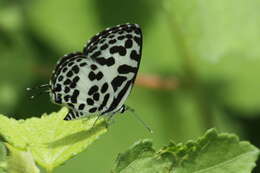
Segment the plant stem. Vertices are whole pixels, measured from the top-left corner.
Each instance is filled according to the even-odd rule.
[[[52,173],[53,171],[53,169],[47,168],[46,169],[46,173]]]
[[[197,56],[193,54],[192,53],[186,39],[177,21],[175,16],[168,11],[165,7],[161,7],[164,9],[166,16],[168,19],[169,26],[172,31],[173,29],[173,32],[171,32],[173,36],[173,41],[179,43],[175,45],[178,46],[179,53],[182,60],[182,65],[184,70],[184,74],[185,76],[181,83],[182,83],[182,87],[192,91],[194,94],[195,98],[197,101],[197,105],[199,110],[200,110],[202,117],[204,121],[204,128],[209,128],[213,126],[213,121],[212,110],[210,106],[205,99],[206,98],[207,100],[207,94],[205,94],[201,87],[201,84],[198,78],[196,68],[193,61],[199,58],[194,56]]]

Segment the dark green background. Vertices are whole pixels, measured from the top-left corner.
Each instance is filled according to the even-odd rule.
[[[82,50],[84,44],[90,37],[105,28],[127,22],[140,24],[144,33],[143,54],[140,69],[140,74],[157,75],[166,80],[173,78],[178,82],[178,88],[173,90],[153,89],[137,85],[128,99],[127,104],[136,109],[140,117],[156,132],[152,135],[128,113],[117,116],[108,133],[102,137],[85,151],[54,171],[58,173],[71,172],[77,170],[77,173],[90,172],[100,173],[109,172],[118,153],[123,151],[138,139],[147,138],[152,138],[157,147],[164,145],[171,139],[178,142],[194,138],[202,134],[206,129],[214,127],[223,132],[233,132],[237,134],[244,140],[248,140],[258,147],[260,146],[259,130],[260,120],[260,51],[259,47],[260,43],[260,0],[192,0],[188,1],[178,0],[133,0],[129,1],[115,0],[77,0],[73,1],[57,0],[0,0],[0,112],[20,119],[60,110],[59,107],[50,103],[48,95],[44,95],[32,101],[28,98],[25,88],[48,82],[51,72],[60,56],[73,51]]]

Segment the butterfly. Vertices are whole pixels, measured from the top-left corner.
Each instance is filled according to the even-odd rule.
[[[59,59],[53,72],[49,84],[45,85],[49,87],[49,93],[52,101],[57,104],[65,106],[70,110],[63,120],[72,120],[87,116],[94,114],[105,115],[112,115],[116,113],[122,113],[126,111],[127,107],[124,103],[129,95],[134,84],[139,67],[142,53],[142,32],[139,26],[140,25],[127,23],[106,29],[92,37],[85,46],[82,52],[76,52],[65,55]]]

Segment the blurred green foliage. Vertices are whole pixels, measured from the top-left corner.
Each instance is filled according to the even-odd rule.
[[[207,128],[216,127],[222,131],[234,132],[243,138],[249,140],[256,146],[260,146],[259,130],[260,118],[260,81],[257,77],[260,71],[260,50],[258,46],[260,42],[259,17],[260,0],[214,0],[210,1],[202,0],[192,0],[188,1],[176,0],[134,0],[125,2],[118,0],[107,1],[97,0],[77,0],[73,1],[51,0],[37,1],[27,0],[0,0],[0,49],[1,55],[0,62],[0,112],[20,119],[55,111],[60,108],[51,103],[47,94],[33,101],[29,100],[25,88],[48,82],[51,71],[59,57],[73,51],[82,50],[84,44],[90,37],[105,28],[114,25],[127,22],[140,24],[143,29],[144,37],[143,54],[140,69],[140,73],[151,75],[155,74],[163,77],[175,77],[178,82],[178,88],[174,90],[152,89],[140,86],[135,87],[127,102],[132,107],[136,109],[138,114],[147,122],[155,132],[152,136],[128,113],[117,117],[108,134],[100,139],[86,151],[59,168],[57,172],[67,173],[76,169],[78,173],[87,171],[99,173],[108,172],[112,166],[117,153],[124,150],[135,141],[141,138],[152,138],[157,146],[161,145],[172,139],[177,142],[193,138],[202,134]]]

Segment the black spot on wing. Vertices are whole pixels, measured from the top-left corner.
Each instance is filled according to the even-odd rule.
[[[133,38],[133,35],[132,34],[128,34],[127,33],[126,38],[131,39]]]
[[[79,67],[76,65],[75,64],[72,68],[72,70],[75,74],[79,73]]]
[[[64,77],[61,75],[60,77],[59,75],[58,81],[61,82],[62,81]]]
[[[131,33],[132,32],[132,28],[127,28],[125,29],[127,33]]]
[[[105,114],[114,110],[118,105],[119,104],[126,93],[131,86],[132,81],[130,80],[129,80],[124,87],[119,93],[118,95],[113,101],[108,109],[104,112],[101,114]]]
[[[91,69],[95,71],[97,68],[98,67],[94,64],[93,64],[89,67],[91,67]]]
[[[79,95],[79,90],[74,90],[74,91],[71,97],[71,102],[73,103],[77,103],[77,98]]]
[[[132,73],[130,72],[135,73],[137,72],[137,68],[135,67],[134,67],[124,64],[125,65],[121,65],[118,67],[118,71],[121,75],[122,74]]]
[[[100,94],[99,93],[95,93],[93,96],[93,99],[96,101],[98,101],[100,97]]]
[[[88,92],[88,95],[91,95],[98,91],[99,87],[96,85],[95,85],[91,87]]]
[[[77,83],[73,82],[70,84],[70,88],[76,88],[76,84]]]
[[[64,96],[65,103],[66,102],[68,102],[71,97],[70,95],[68,95]]]
[[[122,40],[126,38],[124,35],[122,35],[116,38],[119,40]]]
[[[64,73],[69,69],[66,67],[64,67],[62,70],[63,74]]]
[[[74,78],[73,79],[70,85],[70,88],[75,88],[76,87],[78,82],[80,79],[80,78],[81,77],[77,76]]]
[[[95,107],[90,109],[89,110],[90,113],[95,113],[97,110],[97,108]]]
[[[55,84],[57,79],[58,73],[59,75],[62,71],[62,73],[66,73],[68,70],[68,68],[66,66],[69,64],[71,64],[71,67],[74,63],[75,65],[75,62],[79,60],[86,59],[86,57],[79,52],[75,52],[77,53],[73,53],[66,55],[59,60],[54,71],[53,72],[52,76],[51,77],[51,83],[54,84]]]
[[[82,53],[80,52],[74,52],[76,53],[71,53],[67,55],[64,55],[64,56],[60,58],[59,62],[56,66],[55,70],[57,73],[57,70],[61,68],[61,67],[65,65],[63,64],[71,59],[73,59],[77,57],[82,57]]]
[[[116,43],[116,39],[111,39],[111,41],[110,39],[108,43],[111,45]]]
[[[105,44],[101,46],[100,49],[103,50],[107,49],[108,48],[108,44]]]
[[[116,90],[117,92],[117,88],[121,86],[126,79],[127,81],[127,77],[123,76],[119,76],[115,77],[112,81],[111,84],[115,92]]]
[[[94,103],[93,99],[89,98],[86,99],[88,100],[86,100],[88,105],[94,105]]]
[[[66,79],[63,84],[66,85],[72,84],[71,83],[72,81],[70,79]]]
[[[70,88],[66,86],[64,90],[65,93],[69,93],[70,92]]]
[[[73,72],[72,71],[68,71],[66,75],[68,77],[72,77],[73,76]]]
[[[110,94],[108,92],[104,97],[103,101],[102,102],[102,103],[98,109],[99,111],[104,110],[102,109],[106,106],[109,99]]]
[[[79,78],[81,77],[77,76],[73,78],[72,82],[76,83],[81,79]]]
[[[99,65],[104,65],[111,66],[115,64],[115,61],[113,57],[108,58],[104,58],[103,57],[95,59],[97,63],[101,64]]]
[[[141,46],[142,42],[140,37],[135,36],[134,39],[136,43],[140,46]]]
[[[98,72],[96,75],[96,79],[99,80],[101,80],[103,77],[104,76],[102,72]]]
[[[88,53],[90,53],[97,49],[97,46],[92,46],[88,51]]]
[[[126,54],[126,48],[122,46],[114,46],[110,48],[110,52],[111,54],[118,53],[120,54],[118,55],[125,56]]]
[[[87,65],[87,64],[88,63],[84,62],[80,64],[80,67],[83,67]]]
[[[91,55],[91,58],[97,58],[100,54],[101,56],[101,51],[97,51]]]
[[[101,89],[101,93],[105,93],[107,91],[108,87],[108,83],[106,82],[102,85]]]
[[[96,79],[97,80],[101,80],[103,77],[104,76],[102,72],[100,70],[97,74],[92,71],[91,71],[88,76],[89,80],[91,80],[92,81]]]
[[[139,28],[135,28],[134,30],[135,34],[139,35],[143,34],[141,32],[141,29]]]
[[[132,50],[130,54],[130,58],[133,60],[138,61],[140,61],[140,57],[136,50]]]
[[[101,39],[99,43],[102,44],[107,40],[105,39]]]
[[[79,110],[83,110],[85,108],[85,104],[80,104],[78,108]]]
[[[65,118],[63,119],[67,121],[79,118],[80,117],[79,113],[73,110],[69,110],[69,111]]]
[[[113,34],[111,35],[109,35],[108,38],[112,38],[116,36]]]
[[[108,28],[104,30],[96,35],[92,37],[86,46],[83,50],[83,54],[87,55],[89,53],[95,50],[97,45],[98,44],[102,44],[104,43],[106,38],[111,39],[109,42],[109,44],[113,44],[117,41],[114,39],[115,35],[114,33],[118,33],[120,36],[119,35],[119,40],[121,40],[125,38],[130,38],[129,36],[131,32],[135,32],[135,34],[140,35],[141,35],[141,31],[138,25],[132,24],[123,24],[114,27]],[[125,36],[121,35],[125,32],[130,33]]]
[[[80,58],[75,61],[80,62],[84,59]]]
[[[75,62],[71,62],[67,64],[69,65],[67,66],[72,67],[70,66],[74,65]]]
[[[95,73],[92,71],[91,71],[88,76],[89,80],[93,81],[96,77]]]
[[[133,44],[132,40],[131,39],[127,39],[125,42],[125,48],[131,48]]]

